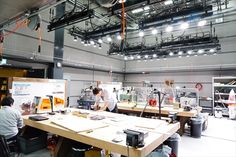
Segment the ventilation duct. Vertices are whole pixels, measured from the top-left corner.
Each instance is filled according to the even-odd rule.
[[[115,5],[118,1],[119,0],[96,0],[97,3],[103,7],[109,8]]]

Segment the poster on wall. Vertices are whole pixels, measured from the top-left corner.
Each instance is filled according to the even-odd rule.
[[[65,80],[61,80],[39,79],[29,79],[25,79],[22,81],[19,79],[16,81],[13,80],[12,85],[12,96],[14,100],[14,105],[13,107],[19,110],[23,115],[31,113],[43,113],[52,111],[51,104],[53,107],[53,111],[58,111],[64,108],[66,100],[65,89],[66,85],[66,81]],[[49,99],[52,98],[51,100]]]

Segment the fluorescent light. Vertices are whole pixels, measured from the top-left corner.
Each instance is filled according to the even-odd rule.
[[[187,22],[185,22],[181,24],[180,28],[184,30],[188,28],[189,28],[189,23]]]
[[[148,55],[143,56],[146,58],[148,58]]]
[[[209,51],[210,53],[214,53],[215,51],[215,49],[210,49]]]
[[[206,25],[207,21],[206,20],[202,20],[198,22],[198,26],[201,27]]]
[[[173,3],[173,1],[171,0],[167,0],[163,3],[166,5],[174,4]]]
[[[107,38],[108,43],[109,42],[113,41],[112,40],[112,39],[109,35]]]
[[[187,52],[190,56],[193,52],[192,50],[188,50]]]
[[[133,14],[139,13],[143,11],[143,8],[138,8],[131,11]]]
[[[157,34],[157,29],[152,29],[152,33],[153,35]]]
[[[172,26],[167,26],[165,30],[167,31],[165,32],[170,32],[174,29],[173,28]]]
[[[73,41],[77,42],[77,37],[75,35]]]
[[[149,6],[145,6],[144,9],[145,11],[150,9],[150,7]]]
[[[140,59],[142,57],[139,55],[138,54],[137,59]]]
[[[121,35],[117,35],[117,39],[120,40],[122,39]]]
[[[132,56],[129,58],[132,60],[135,58]]]
[[[153,58],[156,58],[157,56],[157,54],[153,54]]]
[[[199,49],[198,52],[200,54],[204,53],[204,50],[203,49]]]
[[[100,37],[98,40],[98,43],[103,43],[103,41]]]
[[[183,51],[179,51],[178,54],[178,55],[182,55],[183,53]]]
[[[144,32],[142,31],[140,31],[139,34],[140,37],[143,37],[144,36]]]
[[[126,56],[125,55],[124,60],[128,60],[128,57]]]
[[[172,56],[175,54],[172,52],[170,52],[169,55]]]

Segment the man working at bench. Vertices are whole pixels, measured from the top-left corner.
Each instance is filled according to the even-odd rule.
[[[96,96],[95,101],[94,108],[95,110],[99,109],[100,110],[107,111],[111,112],[116,113],[118,112],[117,103],[118,101],[116,97],[115,93],[111,92],[110,93],[105,89],[97,88],[97,87],[93,89],[93,94]],[[105,105],[101,106],[99,104],[102,99],[104,102],[104,104]]]
[[[14,101],[14,100],[12,97],[8,96],[6,97],[4,97],[1,102],[2,109],[0,109],[0,135],[4,135],[7,140],[7,141],[16,140],[17,135],[19,130],[17,130],[23,127],[23,120],[21,116],[20,112],[15,109],[11,107],[13,105]]]

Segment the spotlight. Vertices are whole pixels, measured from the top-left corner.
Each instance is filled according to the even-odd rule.
[[[112,40],[112,39],[109,35],[107,38],[108,43],[109,42],[113,41]]]
[[[179,51],[178,54],[178,55],[182,55],[183,53],[183,51]]]
[[[157,56],[157,54],[153,54],[153,58],[156,58]]]
[[[215,51],[215,49],[210,49],[209,51],[210,53],[214,53]]]
[[[170,5],[173,4],[173,1],[171,0],[167,0],[163,3],[166,5]]]
[[[90,42],[91,45],[94,45],[95,43],[92,39]]]
[[[135,58],[132,56],[129,58],[132,60]]]
[[[169,55],[172,56],[175,54],[172,52],[170,52]]]
[[[139,34],[140,37],[143,37],[144,36],[144,32],[142,31],[140,31]]]
[[[142,57],[139,55],[138,54],[137,59],[140,59]]]
[[[119,3],[122,3],[122,1],[125,2],[127,1],[125,0],[119,0]]]
[[[200,54],[204,53],[204,50],[203,49],[199,49],[198,52]]]
[[[172,26],[167,26],[165,30],[167,31],[165,32],[170,32],[174,29],[173,28]]]
[[[180,28],[183,30],[187,29],[188,27],[189,29],[189,23],[187,22],[185,22],[181,24]]]
[[[190,56],[193,52],[192,50],[188,50],[187,52]]]
[[[117,36],[117,40],[121,40],[122,38],[120,34],[118,35]]]
[[[98,43],[103,43],[103,41],[100,37],[98,40]]]
[[[143,56],[147,59],[148,57],[148,55]]]
[[[157,34],[157,29],[154,28],[152,31],[153,36],[154,35]]]
[[[127,60],[129,58],[126,56],[125,55],[124,60]]]
[[[202,20],[198,22],[198,26],[201,27],[206,25],[207,21],[206,20]]]
[[[73,41],[77,42],[77,37],[75,35]]]

